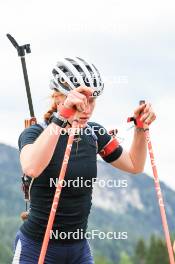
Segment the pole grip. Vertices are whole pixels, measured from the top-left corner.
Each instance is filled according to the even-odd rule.
[[[6,34],[7,37],[15,48],[18,49],[19,47],[19,46],[17,42],[10,34]]]

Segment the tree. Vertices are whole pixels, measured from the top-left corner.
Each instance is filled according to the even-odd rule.
[[[11,263],[12,261],[12,253],[10,248],[6,245],[2,243],[0,243],[0,263],[3,264]]]
[[[153,264],[158,263],[169,264],[169,260],[166,246],[165,242],[162,239],[158,238],[156,239],[153,235],[151,238],[149,249],[147,253],[146,264]]]
[[[95,259],[95,264],[113,264],[113,262],[112,262],[109,260],[107,260],[109,259],[103,256],[96,256]]]
[[[119,264],[133,264],[130,258],[127,254],[126,252],[122,252],[120,256],[120,260]]]
[[[143,239],[140,239],[137,244],[136,247],[134,254],[134,263],[137,264],[145,264],[146,260],[147,249],[146,248],[145,243]]]

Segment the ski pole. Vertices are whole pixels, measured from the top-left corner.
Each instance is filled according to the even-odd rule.
[[[149,127],[145,128],[145,130],[143,124],[144,123],[140,121],[140,117],[136,119],[133,116],[132,118],[128,118],[128,122],[133,121],[134,121],[135,124],[144,129],[145,136],[147,143],[148,150],[150,158],[152,168],[154,179],[155,189],[157,196],[161,216],[162,224],[166,241],[168,252],[170,264],[175,264],[173,250],[170,236],[167,219],[166,215],[164,202],[159,180],[157,169],[154,156],[152,144],[149,131]],[[145,104],[145,102],[143,99],[141,102],[140,100],[140,105],[143,104]]]
[[[33,124],[36,124],[36,118],[35,118],[33,106],[32,99],[31,95],[29,82],[27,70],[25,58],[25,52],[27,53],[31,53],[30,44],[21,45],[21,47],[14,38],[9,34],[6,34],[7,37],[15,48],[16,48],[19,58],[20,56],[22,67],[23,73],[26,90],[30,115],[31,118],[25,120],[25,127],[28,127]]]
[[[17,51],[18,55],[21,59],[22,68],[23,72],[24,79],[26,90],[30,115],[30,118],[26,119],[25,118],[24,124],[25,128],[29,127],[37,123],[36,116],[35,118],[33,106],[32,99],[28,77],[27,69],[25,59],[25,52],[27,53],[31,53],[30,44],[27,44],[19,46],[19,45],[15,39],[9,34],[6,35],[10,41]],[[24,198],[26,205],[26,211],[21,213],[21,219],[24,220],[28,218],[28,213],[27,211],[29,199],[29,180],[26,180],[28,176],[24,174],[23,173],[22,180],[23,181],[22,188],[24,192],[25,196],[25,198]]]
[[[69,136],[67,145],[64,156],[58,180],[58,183],[56,188],[54,197],[52,205],[50,212],[49,218],[45,234],[41,250],[39,258],[38,264],[43,264],[44,262],[47,250],[50,237],[50,231],[52,230],[53,224],[55,217],[56,212],[59,202],[62,188],[62,184],[61,183],[63,182],[67,168],[68,163],[73,142],[74,138],[75,131],[78,126],[78,122],[75,118],[72,124],[72,128]]]

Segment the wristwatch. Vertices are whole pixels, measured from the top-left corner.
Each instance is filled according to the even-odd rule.
[[[64,118],[60,116],[59,115],[57,112],[54,112],[53,115],[53,117],[51,121],[52,122],[61,127],[64,128],[66,127],[68,123],[67,119]]]

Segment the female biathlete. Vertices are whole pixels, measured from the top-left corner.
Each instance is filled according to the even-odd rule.
[[[24,221],[16,236],[13,264],[27,264],[31,263],[36,264],[38,261],[52,203],[55,191],[55,183],[61,167],[71,125],[75,115],[80,127],[79,131],[76,135],[74,140],[62,190],[58,208],[51,234],[48,248],[44,264],[90,264],[94,263],[87,237],[86,232],[91,205],[93,184],[88,184],[93,182],[97,175],[97,154],[100,154],[103,159],[114,167],[133,174],[142,172],[144,167],[146,156],[146,142],[143,129],[136,126],[131,146],[128,152],[123,149],[116,139],[109,134],[102,125],[89,121],[95,107],[97,97],[102,93],[104,85],[101,79],[99,72],[95,66],[78,57],[72,59],[66,58],[58,62],[52,72],[53,76],[50,86],[53,92],[51,108],[44,116],[44,122],[39,124],[32,125],[24,130],[21,134],[18,141],[20,154],[20,160],[22,169],[25,174],[32,178],[30,189],[30,208],[28,219]],[[146,103],[137,107],[133,114],[136,118],[141,114],[141,119],[145,127],[151,124],[155,119],[155,115],[150,104]],[[73,181],[79,179],[81,184],[76,188]],[[108,111],[106,103],[102,111]]]

